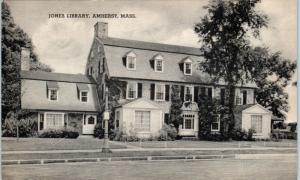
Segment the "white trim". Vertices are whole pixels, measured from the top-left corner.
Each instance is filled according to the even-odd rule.
[[[151,133],[151,110],[147,109],[149,110],[136,109],[134,112],[134,129],[136,133]],[[136,130],[136,114],[137,110],[139,112],[149,112],[149,130],[139,131]]]
[[[212,128],[212,124],[211,125],[211,132],[219,132],[220,130],[220,116],[219,114],[217,120],[218,118],[218,123],[217,121],[218,125],[218,129],[214,129]],[[216,123],[217,122],[212,122],[212,123]]]
[[[192,75],[192,70],[193,68],[192,67],[192,63],[186,62],[184,64],[184,75]],[[191,73],[189,74],[186,73],[186,64],[190,64],[190,68],[191,72],[190,70]]]
[[[48,100],[49,101],[58,101],[59,99],[59,90],[56,88],[48,88],[48,98],[47,96]],[[55,100],[51,100],[50,96],[51,98],[51,92],[50,94],[51,90],[56,90],[57,99]]]
[[[82,90],[78,92],[80,93],[80,102],[84,103],[88,103],[89,101],[89,91],[87,90]],[[87,93],[87,97],[86,95],[87,98],[87,101],[85,102],[86,101],[82,101],[82,92],[86,92]]]
[[[154,97],[155,101],[165,101],[165,84],[157,83],[156,82],[154,90],[154,94],[155,96]],[[157,89],[157,85],[159,85],[163,87],[163,99],[157,99],[156,95]]]
[[[138,87],[137,83],[138,84],[137,82],[127,82],[126,93],[126,99],[136,99],[137,97],[138,89],[137,85]],[[135,96],[132,98],[129,97],[129,84],[131,84],[135,85]]]

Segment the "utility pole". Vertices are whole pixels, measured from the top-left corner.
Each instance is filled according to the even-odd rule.
[[[105,130],[104,137],[104,141],[103,145],[102,150],[103,153],[107,153],[111,152],[109,148],[108,139],[108,125],[109,115],[108,98],[108,89],[106,86],[105,91],[105,110],[103,114],[104,126]]]

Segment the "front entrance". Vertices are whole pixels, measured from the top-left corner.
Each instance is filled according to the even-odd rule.
[[[83,120],[83,125],[82,134],[94,134],[94,130],[96,123],[96,115],[86,115],[84,119]]]

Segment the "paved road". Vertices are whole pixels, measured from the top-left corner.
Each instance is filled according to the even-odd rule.
[[[83,180],[97,180],[101,179],[110,180],[157,180],[161,179],[180,180],[198,180],[217,179],[228,180],[234,179],[238,180],[249,179],[258,180],[256,179],[277,180],[283,180],[296,179],[297,162],[295,157],[286,157],[281,159],[239,160],[219,160],[185,161],[163,161],[145,162],[147,161],[115,162],[87,163],[59,164],[37,165],[22,165],[4,166],[2,169],[3,179],[8,180],[70,180],[82,179]]]

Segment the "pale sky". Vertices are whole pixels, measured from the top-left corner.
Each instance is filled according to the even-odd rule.
[[[108,32],[111,37],[180,45],[196,47],[200,47],[197,36],[193,31],[193,25],[198,22],[203,17],[206,12],[202,7],[209,2],[205,0],[185,0],[179,1],[175,0],[157,1],[159,0],[143,1],[132,0],[120,1],[89,0],[75,1],[27,1],[7,0],[11,10],[15,22],[31,37],[40,61],[49,65],[53,68],[55,72],[72,73],[83,73],[93,38],[93,25],[98,21],[108,22]],[[270,20],[268,29],[262,31],[260,43],[269,47],[273,51],[281,51],[283,56],[289,59],[296,60],[297,56],[297,4],[296,0],[262,0],[257,9],[263,12],[269,16]],[[132,19],[106,19],[102,18],[76,19],[48,19],[50,13],[86,13],[91,14],[96,13],[100,14],[109,13],[126,13],[135,14],[136,18]],[[289,92],[291,109],[288,114],[288,121],[297,121],[297,93],[295,87],[288,86],[287,91]],[[297,80],[295,74],[293,81]]]

